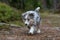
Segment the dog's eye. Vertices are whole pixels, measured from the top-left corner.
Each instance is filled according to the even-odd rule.
[[[29,18],[28,21],[30,20]]]

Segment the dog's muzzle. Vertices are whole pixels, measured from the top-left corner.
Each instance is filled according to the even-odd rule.
[[[28,25],[26,24],[25,24],[26,26]]]

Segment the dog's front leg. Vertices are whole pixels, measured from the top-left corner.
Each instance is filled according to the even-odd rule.
[[[34,34],[35,28],[36,27],[32,26],[31,27],[28,33],[30,34]]]

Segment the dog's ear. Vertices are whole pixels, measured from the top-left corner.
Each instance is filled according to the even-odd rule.
[[[22,13],[22,17],[25,17],[26,13]]]
[[[26,14],[27,13],[22,13],[22,17],[24,20],[24,18]]]
[[[34,14],[32,12],[30,15],[29,13],[30,18],[34,18]]]
[[[39,12],[40,8],[41,7],[38,7],[34,10],[37,12]]]

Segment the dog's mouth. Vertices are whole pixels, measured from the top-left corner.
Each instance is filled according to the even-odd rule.
[[[30,29],[30,26],[28,26],[28,29]]]
[[[32,28],[30,27],[34,25],[30,25],[26,27],[28,27],[28,29]]]
[[[25,26],[29,29],[30,29],[30,25],[26,25],[25,23]]]

